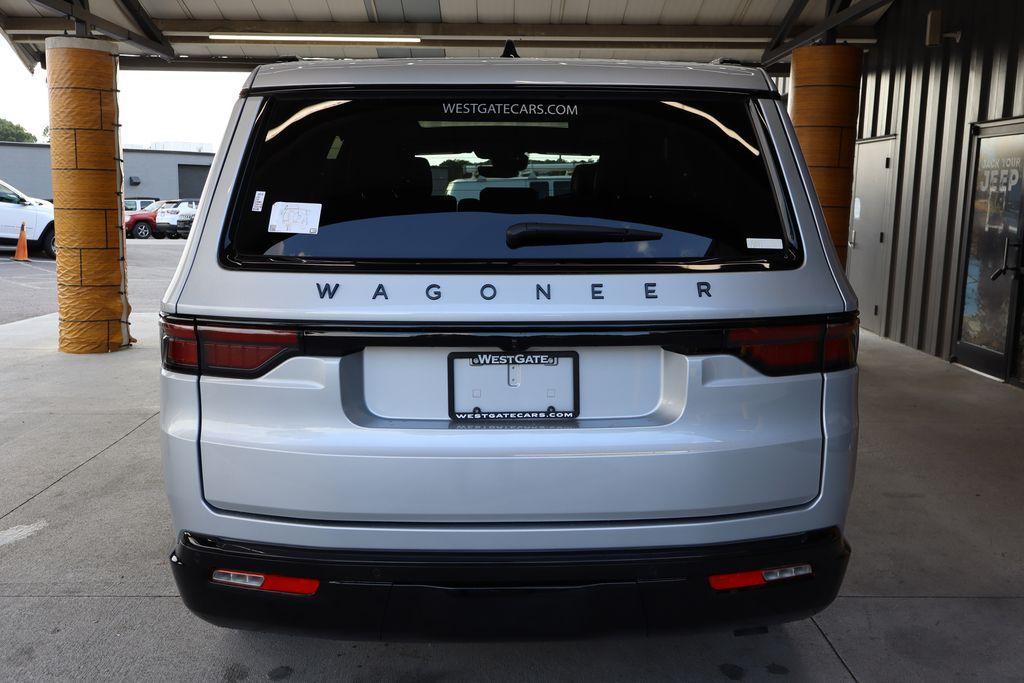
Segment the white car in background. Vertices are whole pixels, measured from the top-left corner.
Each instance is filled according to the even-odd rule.
[[[457,200],[470,199],[479,200],[481,191],[490,188],[530,188],[535,194],[537,199],[541,199],[568,194],[571,190],[571,176],[563,175],[542,176],[534,175],[525,175],[520,177],[510,178],[490,178],[482,176],[452,180],[447,186],[445,194],[453,197]]]
[[[0,244],[16,244],[19,237],[20,229],[23,223],[30,248],[37,250],[51,258],[55,257],[56,253],[53,224],[54,220],[54,211],[52,203],[44,200],[29,197],[7,183],[0,181]]]
[[[156,225],[153,236],[157,238],[168,237],[177,238],[177,227],[179,217],[194,216],[199,199],[176,199],[167,202],[161,206],[156,215]]]
[[[131,198],[125,199],[123,203],[125,213],[128,214],[146,210],[151,205],[159,200],[159,198],[151,197],[153,198]]]

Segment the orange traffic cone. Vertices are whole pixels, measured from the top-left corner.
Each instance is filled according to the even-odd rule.
[[[29,262],[25,223],[23,222],[21,226],[15,253],[11,260]]]

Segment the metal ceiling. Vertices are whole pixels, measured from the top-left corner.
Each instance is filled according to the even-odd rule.
[[[833,19],[836,40],[868,44],[873,42],[873,26],[886,9],[890,0],[677,0],[72,0],[0,0],[0,30],[29,68],[43,58],[43,42],[47,36],[76,33],[72,13],[80,19],[79,29],[116,40],[122,55],[121,68],[250,69],[256,64],[297,58],[452,57],[497,56],[506,38],[514,38],[522,57],[594,58],[705,61],[721,58],[756,63],[769,56],[785,60],[792,43],[778,40],[780,26],[787,26],[786,37],[810,36],[812,41],[824,35],[823,22]],[[845,12],[850,16],[842,22],[835,18]]]

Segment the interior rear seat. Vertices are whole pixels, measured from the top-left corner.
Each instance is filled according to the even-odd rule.
[[[455,198],[447,195],[432,196],[433,182],[429,161],[419,157],[396,157],[383,155],[378,151],[367,150],[365,155],[359,155],[347,181],[342,180],[342,193],[333,197],[325,214],[330,216],[331,223],[375,216],[420,213],[455,212],[457,204]]]
[[[478,210],[496,212],[527,213],[535,210],[537,205],[537,199],[535,191],[528,187],[519,188],[513,187],[493,187],[483,189],[480,193],[480,206]]]

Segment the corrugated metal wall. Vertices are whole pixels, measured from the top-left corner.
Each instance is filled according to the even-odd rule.
[[[962,256],[963,215],[970,181],[968,168],[971,123],[1024,116],[1024,3],[1019,0],[896,0],[878,25],[878,42],[865,55],[858,138],[897,135],[896,188],[887,314],[883,329],[886,336],[931,353],[948,358],[957,318],[958,270]],[[960,43],[945,38],[941,47],[925,47],[926,16],[931,9],[942,9],[944,32],[962,32]]]

